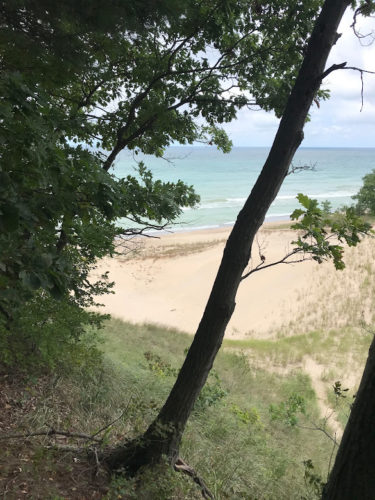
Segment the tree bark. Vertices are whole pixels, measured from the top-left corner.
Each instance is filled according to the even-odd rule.
[[[132,442],[118,447],[105,459],[111,469],[123,467],[133,474],[141,466],[159,460],[162,455],[167,455],[173,465],[177,458],[182,434],[194,404],[206,380],[222,342],[226,327],[234,311],[236,294],[241,278],[250,258],[253,240],[282,184],[295,152],[303,138],[303,129],[310,107],[322,80],[324,68],[331,49],[337,38],[336,30],[343,14],[350,2],[349,0],[326,0],[316,23],[308,45],[306,55],[290,95],[274,141],[268,157],[260,174],[244,206],[240,212],[227,242],[219,269],[204,312],[193,341],[175,384],[158,416],[143,436]]]
[[[322,500],[373,500],[375,496],[375,423],[374,419],[375,411],[375,338],[370,347],[367,361],[359,388],[338,451],[335,462],[322,496]]]

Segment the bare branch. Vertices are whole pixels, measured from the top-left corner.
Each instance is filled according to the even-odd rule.
[[[127,228],[122,231],[118,236],[124,236],[143,235],[149,237],[155,237],[148,234],[144,234],[145,232],[150,230],[161,231],[166,229],[169,224],[169,222],[162,224],[154,224],[150,222],[143,220],[135,216],[134,217],[130,216],[126,216],[125,218],[130,221],[134,223],[142,225],[144,227],[136,228]]]
[[[281,264],[293,264],[301,262],[312,259],[312,257],[307,257],[305,253],[302,258],[290,261],[289,258],[299,253],[303,252],[303,250],[299,248],[295,248],[281,259],[277,261],[273,262],[269,264],[264,264],[265,260],[261,258],[262,262],[259,263],[256,267],[252,269],[241,277],[241,281],[245,279],[255,272],[271,267]],[[260,257],[264,257],[263,255]]]
[[[360,73],[361,83],[361,106],[360,111],[364,110],[363,109],[364,99],[364,84],[363,75],[364,73],[369,74],[375,75],[375,71],[365,70],[364,69],[352,66],[346,66],[346,62],[341,64],[332,66],[325,71],[322,76],[322,79],[326,76],[333,71],[341,69],[358,71]]]
[[[366,3],[358,7],[355,11],[353,15],[353,22],[350,27],[352,28],[355,35],[359,40],[362,46],[368,46],[373,43],[375,39],[375,35],[374,30],[371,30],[371,33],[363,34],[359,32],[356,26],[357,24],[357,19],[359,15],[367,15],[367,17],[374,17],[368,15],[371,10],[371,1],[367,0]],[[363,40],[370,38],[369,43],[363,43]]]
[[[322,80],[327,76],[334,71],[339,70],[337,69],[342,69],[346,67],[347,62],[345,62],[338,64],[334,64],[322,73],[321,77],[319,78]]]
[[[312,423],[312,427],[308,426],[305,426],[297,424],[298,427],[304,429],[311,430],[315,430],[320,431],[325,435],[337,446],[339,444],[336,439],[336,433],[335,436],[333,436],[323,427],[318,426],[314,423]]]

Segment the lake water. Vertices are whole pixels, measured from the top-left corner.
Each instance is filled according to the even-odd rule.
[[[188,184],[192,184],[201,198],[200,204],[194,209],[185,208],[174,230],[190,230],[198,228],[209,228],[233,224],[260,171],[267,156],[268,148],[235,148],[228,154],[224,154],[211,147],[173,147],[168,149],[166,155],[172,162],[147,156],[139,157],[152,171],[155,178],[172,181],[180,179]],[[375,168],[375,148],[300,148],[295,156],[293,166],[310,166],[314,169],[288,175],[276,199],[270,208],[266,220],[288,219],[293,210],[298,206],[296,195],[301,192],[320,201],[329,200],[334,208],[354,203],[351,197],[357,193],[362,184],[362,177]],[[129,153],[123,153],[117,161],[114,172],[119,177],[134,173],[135,161]]]

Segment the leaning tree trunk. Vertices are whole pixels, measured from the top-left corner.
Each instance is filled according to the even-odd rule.
[[[337,38],[337,27],[350,0],[326,0],[315,26],[307,48],[307,52],[283,114],[272,148],[261,172],[243,208],[240,212],[227,242],[215,281],[202,318],[193,341],[175,384],[158,416],[143,436],[114,450],[105,460],[112,470],[122,467],[133,473],[141,466],[159,460],[162,455],[167,455],[173,464],[177,457],[182,434],[194,404],[206,380],[222,342],[226,327],[234,311],[236,294],[244,270],[248,263],[254,238],[272,202],[275,198],[286,175],[295,152],[303,138],[303,129],[310,107],[322,80],[324,68],[331,49]]]
[[[370,347],[367,361],[359,388],[338,451],[335,462],[322,496],[322,500],[374,500],[375,496],[375,423],[374,419],[375,411],[375,338]]]

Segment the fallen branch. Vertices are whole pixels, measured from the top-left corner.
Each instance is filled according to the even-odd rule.
[[[96,434],[93,436],[88,435],[79,433],[73,433],[65,431],[62,431],[51,429],[43,432],[36,432],[24,434],[13,434],[2,436],[0,436],[0,440],[15,439],[34,437],[39,436],[62,436],[74,438],[85,439],[89,441],[95,441],[100,445],[102,441],[94,437]]]

